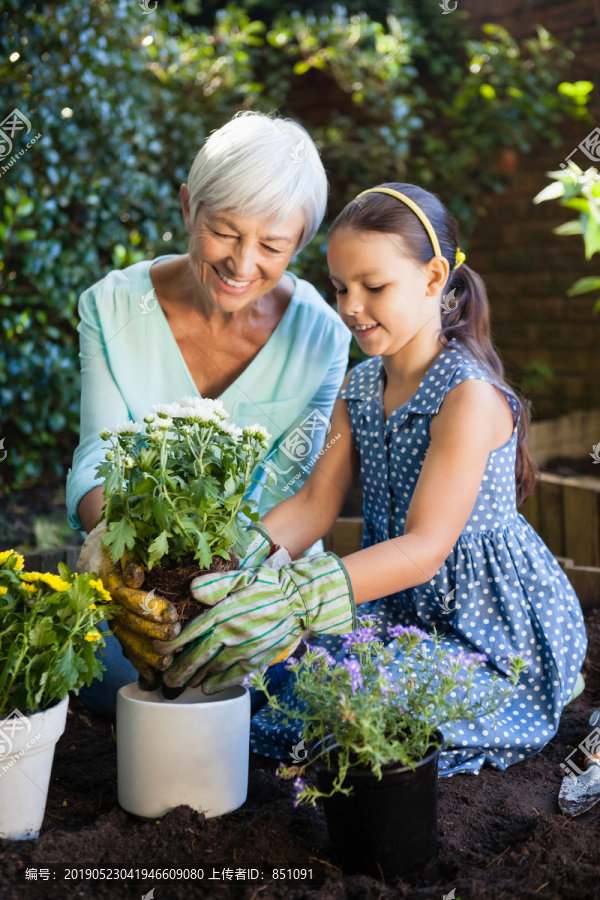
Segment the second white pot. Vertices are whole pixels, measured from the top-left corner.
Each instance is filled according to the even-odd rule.
[[[43,821],[56,743],[65,730],[69,696],[44,711],[25,716],[18,710],[14,710],[9,717],[0,721],[0,838],[9,838],[15,840],[37,839]]]
[[[248,782],[250,715],[250,696],[248,690],[239,686],[208,696],[199,689],[188,688],[175,700],[165,700],[159,691],[145,692],[135,682],[119,689],[117,700],[118,801],[126,811],[145,818],[157,818],[179,805],[185,804],[204,813],[207,818],[219,816],[237,809],[246,799]]]

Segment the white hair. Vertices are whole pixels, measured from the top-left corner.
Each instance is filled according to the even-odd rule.
[[[299,251],[312,239],[324,218],[327,200],[327,179],[317,148],[306,130],[293,120],[251,111],[236,113],[231,121],[212,133],[194,159],[188,178],[191,217],[193,223],[199,205],[203,203],[212,213],[228,209],[241,216],[272,219],[274,226],[282,224],[300,208],[305,212],[305,224],[295,253]]]

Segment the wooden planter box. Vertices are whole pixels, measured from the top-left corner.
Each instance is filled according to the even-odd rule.
[[[25,564],[25,570],[30,571],[49,572],[54,574],[58,574],[58,562],[65,562],[71,571],[74,571],[81,549],[81,545],[77,546],[66,546],[55,548],[36,551],[24,555]]]
[[[600,604],[600,480],[584,476],[567,478],[547,473],[540,473],[536,487],[532,495],[519,510],[533,527],[559,561],[570,580],[584,609]]]

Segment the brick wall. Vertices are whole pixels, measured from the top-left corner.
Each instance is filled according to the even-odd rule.
[[[553,366],[555,377],[544,390],[529,390],[537,418],[550,417],[576,409],[600,407],[600,314],[591,313],[597,293],[570,298],[565,295],[568,288],[578,277],[600,273],[600,256],[588,262],[584,261],[582,236],[559,237],[552,234],[552,228],[572,217],[572,213],[553,201],[534,206],[532,199],[548,182],[545,172],[556,168],[600,120],[600,0],[476,0],[458,0],[458,9],[470,12],[472,23],[494,22],[505,27],[518,40],[535,35],[535,23],[545,26],[552,35],[572,47],[576,40],[581,44],[565,77],[566,81],[587,80],[595,83],[590,110],[594,123],[565,121],[560,131],[565,137],[561,148],[551,148],[542,141],[525,156],[505,152],[506,165],[514,169],[514,178],[506,193],[483,198],[486,212],[470,240],[469,263],[486,279],[492,307],[494,337],[510,376],[517,377],[533,360]],[[584,168],[584,156],[579,150],[572,159]]]

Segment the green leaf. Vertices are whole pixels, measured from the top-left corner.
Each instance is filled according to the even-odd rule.
[[[31,646],[35,649],[41,649],[55,642],[57,637],[53,627],[52,618],[48,617],[44,617],[35,623],[30,630],[28,635]]]
[[[106,478],[104,485],[104,497],[106,498],[114,492],[119,490],[121,486],[121,475],[118,468],[113,468]]]
[[[29,198],[25,196],[22,196],[17,206],[16,211],[16,217],[24,217],[29,215],[33,211],[34,207],[34,202]]]
[[[152,503],[152,507],[154,519],[158,527],[163,531],[167,529],[170,523],[169,516],[171,509],[168,503],[161,497],[154,497]]]
[[[231,559],[231,555],[228,551],[220,549],[215,549],[213,552],[213,556],[217,556],[223,559],[228,561]]]
[[[553,229],[553,233],[559,235],[568,235],[583,234],[583,227],[579,218],[571,221],[563,223],[563,224]]]
[[[212,536],[201,531],[197,536],[197,550],[195,557],[198,561],[199,567],[209,569],[212,562],[212,554],[210,549],[209,540]]]
[[[136,532],[134,527],[125,517],[118,521],[111,523],[110,527],[102,539],[102,544],[110,548],[111,557],[114,563],[120,560],[126,549],[131,550],[135,545],[135,538]]]
[[[584,228],[584,236],[585,256],[587,260],[591,259],[594,254],[600,250],[600,222],[591,216],[589,216]]]
[[[150,545],[148,549],[149,554],[148,563],[149,568],[164,556],[168,555],[169,546],[168,541],[169,534],[164,529]]]
[[[53,686],[53,693],[56,699],[61,699],[66,695],[69,690],[77,684],[79,677],[79,673],[85,671],[87,667],[85,661],[80,658],[75,652],[71,641],[69,641],[61,655],[59,657],[54,669],[55,678],[55,682]]]
[[[18,231],[15,235],[16,240],[22,243],[30,242],[34,240],[37,235],[37,231],[34,229],[25,229]]]
[[[565,192],[565,188],[563,184],[559,182],[554,182],[548,185],[534,197],[533,202],[537,204],[548,200],[555,199],[563,196]]]
[[[224,498],[228,498],[232,497],[235,492],[237,487],[236,480],[230,475],[226,480],[223,487],[223,494]]]
[[[588,199],[584,197],[573,197],[563,201],[562,205],[568,208],[577,210],[578,212],[588,213],[590,208]]]
[[[571,286],[567,292],[567,296],[576,296],[595,290],[600,289],[600,276],[587,276],[578,280]]]

